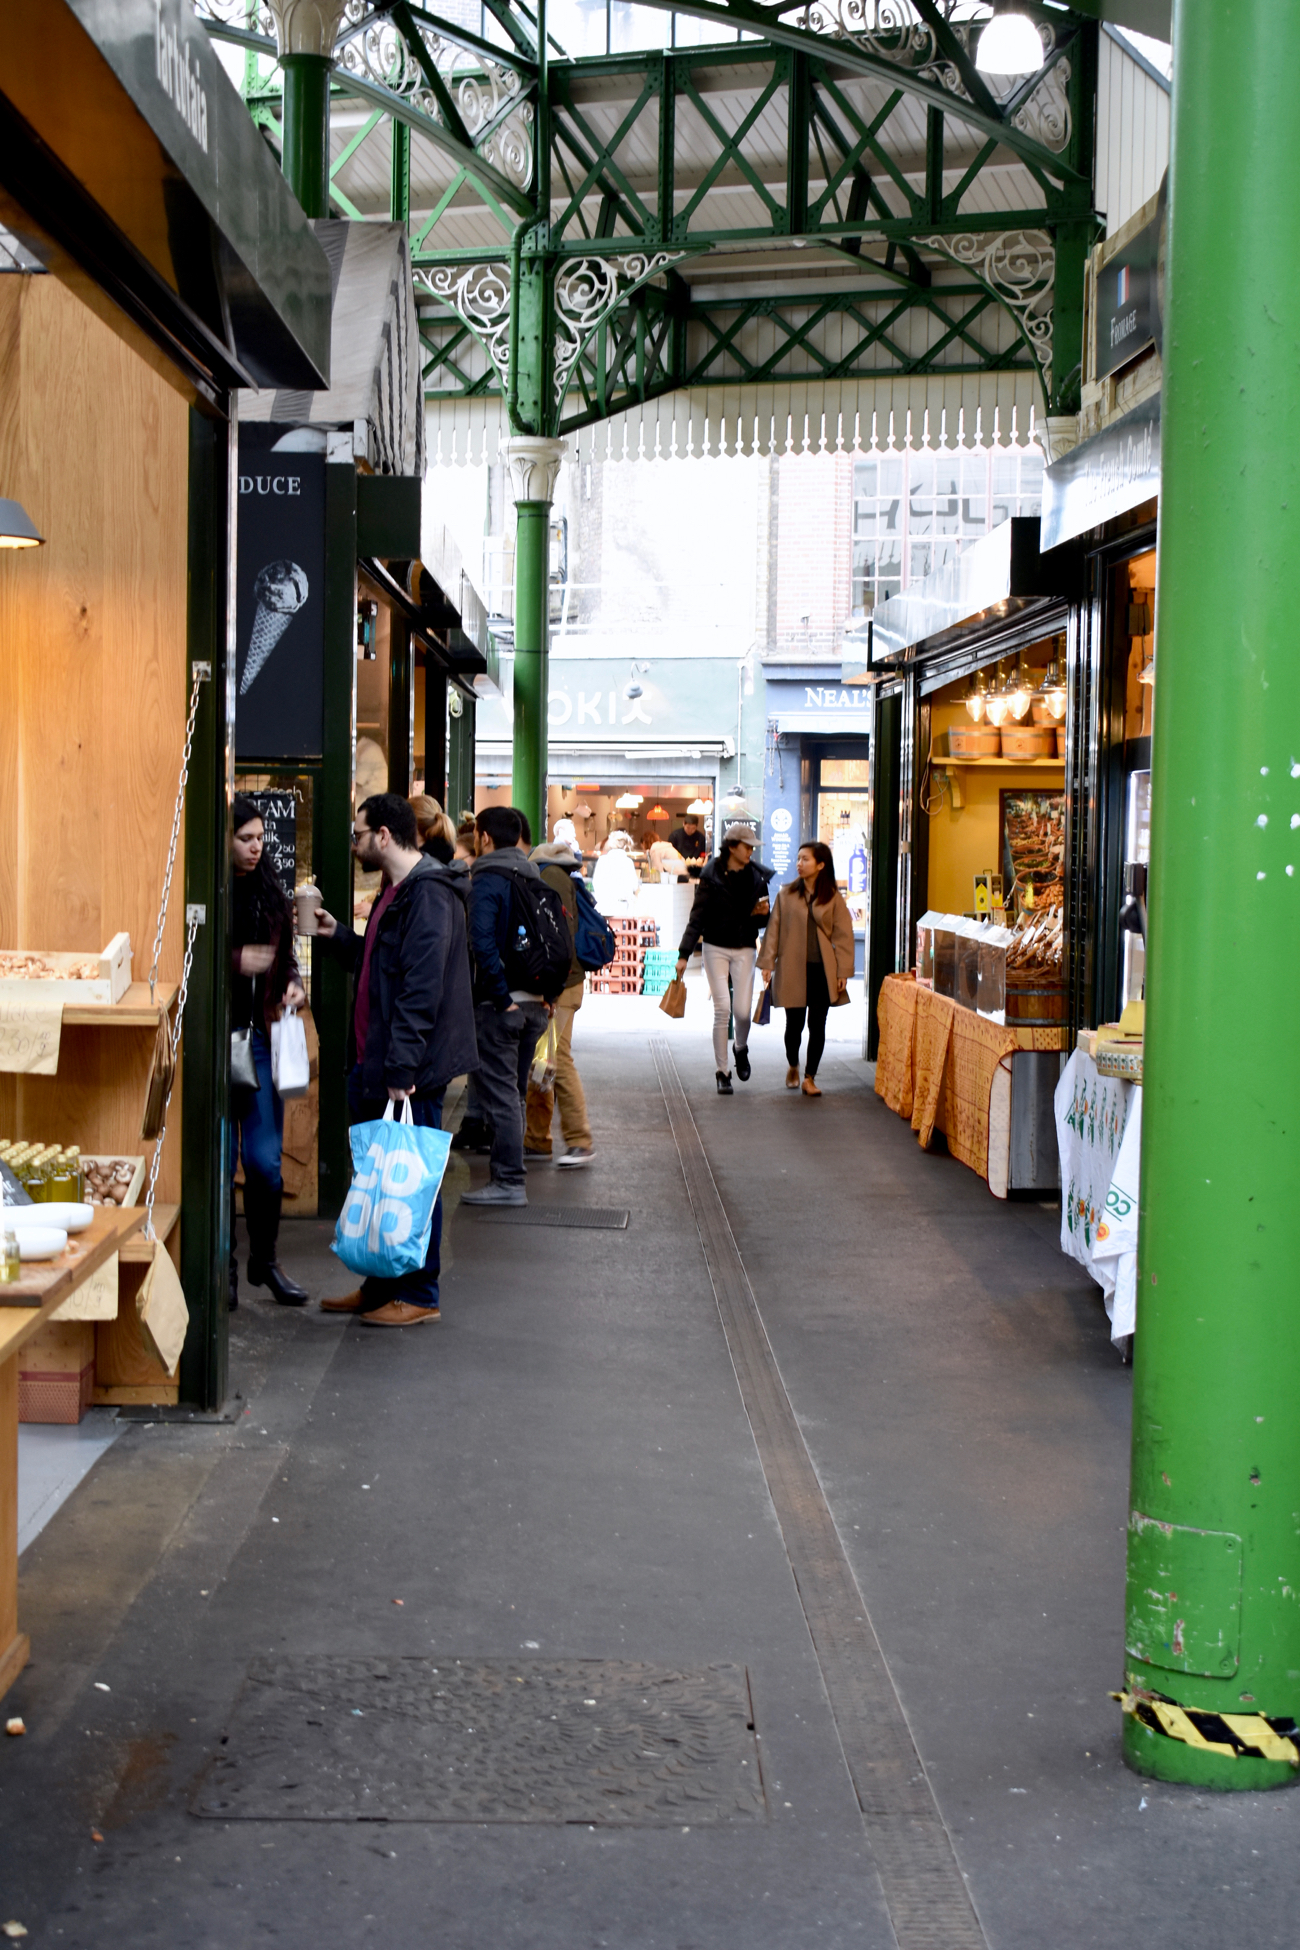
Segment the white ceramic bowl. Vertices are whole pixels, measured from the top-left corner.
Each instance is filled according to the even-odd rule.
[[[95,1209],[92,1205],[75,1202],[49,1202],[6,1207],[5,1219],[15,1227],[29,1226],[61,1228],[70,1234],[83,1231],[92,1223]]]
[[[21,1261],[51,1259],[62,1253],[67,1248],[67,1233],[62,1228],[26,1226],[15,1230]]]

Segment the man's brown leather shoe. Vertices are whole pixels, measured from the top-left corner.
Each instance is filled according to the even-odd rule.
[[[441,1311],[437,1308],[421,1307],[399,1300],[395,1300],[363,1315],[361,1323],[379,1327],[401,1327],[439,1320]]]
[[[362,1307],[362,1290],[358,1289],[340,1298],[324,1299],[320,1302],[320,1310],[336,1313],[360,1312]]]

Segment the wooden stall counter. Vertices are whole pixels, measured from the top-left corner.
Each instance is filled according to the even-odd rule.
[[[100,1207],[86,1231],[71,1238],[67,1250],[55,1260],[25,1265],[20,1281],[0,1288],[0,1696],[6,1691],[26,1663],[29,1649],[26,1637],[17,1631],[17,1587],[18,1353],[23,1345],[92,1272],[105,1263],[144,1224],[145,1208]]]
[[[998,1025],[917,983],[911,974],[885,978],[878,1003],[880,1034],[875,1089],[890,1108],[909,1121],[923,1147],[929,1147],[935,1128],[944,1132],[950,1153],[988,1182],[995,1195],[1005,1198],[1009,1171],[1010,1117],[1010,1057],[1024,1045],[1015,1027]]]

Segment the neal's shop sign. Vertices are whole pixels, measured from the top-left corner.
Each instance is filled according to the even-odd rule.
[[[1163,240],[1166,217],[1166,199],[1163,183],[1154,215],[1097,273],[1094,307],[1094,375],[1099,379],[1109,376],[1151,346],[1160,344],[1163,289]]]

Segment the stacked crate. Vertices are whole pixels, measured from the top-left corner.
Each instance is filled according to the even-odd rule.
[[[647,950],[657,948],[658,924],[653,920],[606,917],[619,945],[612,962],[588,978],[593,993],[640,994],[642,987],[644,957]]]
[[[676,948],[648,947],[644,955],[642,992],[650,997],[662,995],[673,978],[678,955]]]

